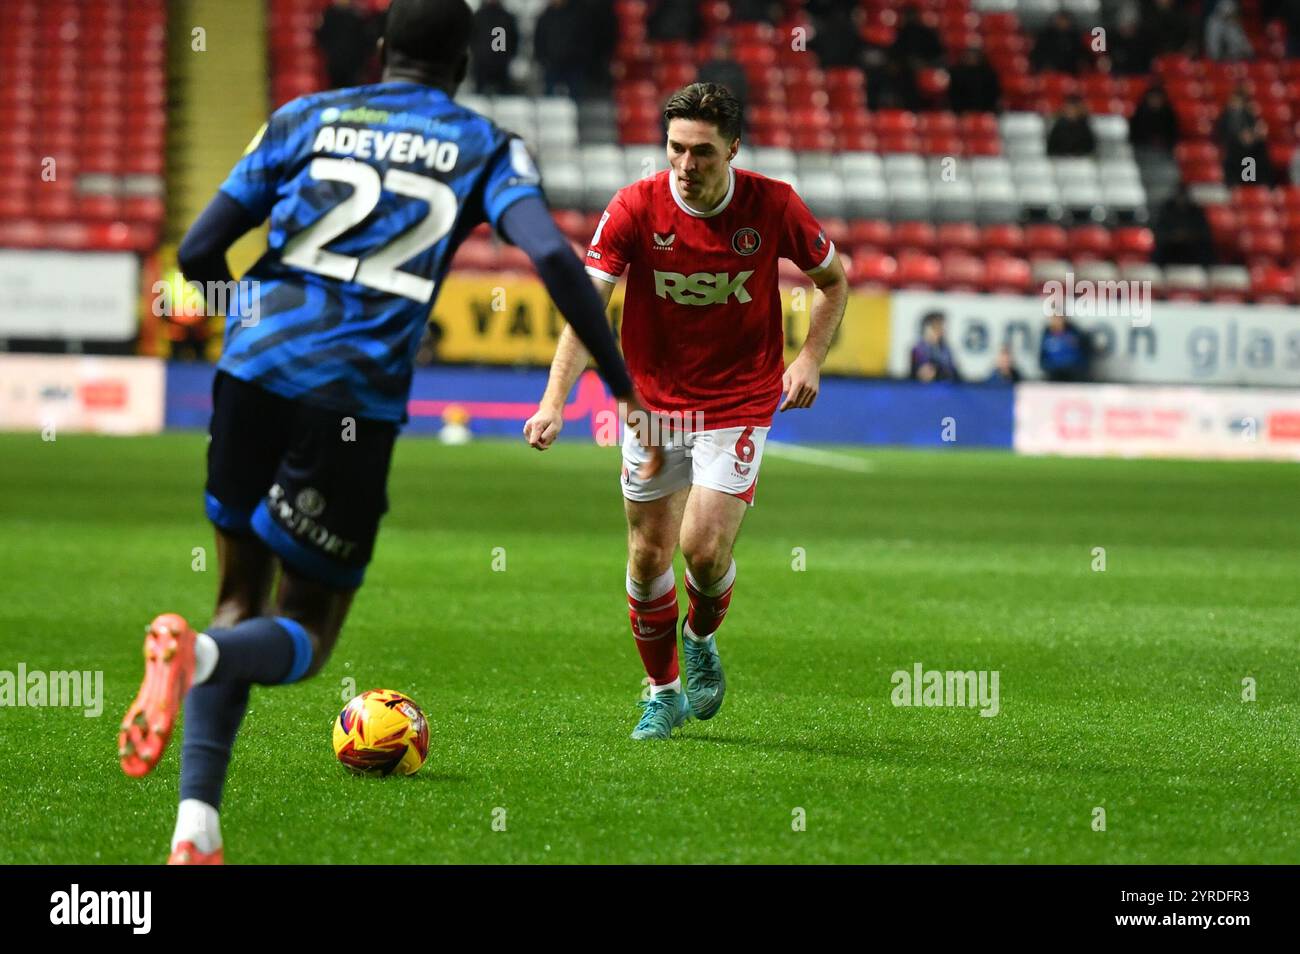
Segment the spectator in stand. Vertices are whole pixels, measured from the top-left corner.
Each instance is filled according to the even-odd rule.
[[[950,70],[949,99],[952,111],[957,113],[974,112],[996,112],[1000,110],[1001,92],[1000,81],[996,72],[990,65],[980,49],[972,47],[962,52],[959,63]]]
[[[1192,200],[1185,185],[1181,184],[1176,192],[1157,210],[1153,229],[1155,240],[1154,263],[1163,267],[1172,264],[1197,264],[1207,268],[1214,261],[1212,234],[1207,218],[1202,208]]]
[[[1078,74],[1084,60],[1084,48],[1080,33],[1067,13],[1057,13],[1037,38],[1030,57],[1031,66],[1036,71],[1062,72],[1072,74]]]
[[[1286,32],[1286,52],[1288,58],[1300,58],[1300,0],[1279,0],[1275,13],[1277,17],[1284,25]]]
[[[1267,144],[1254,126],[1247,126],[1239,130],[1237,140],[1224,151],[1224,181],[1229,188],[1239,185],[1256,185],[1270,187],[1278,184],[1278,177],[1272,163]]]
[[[1255,105],[1249,101],[1245,89],[1237,89],[1232,92],[1215,125],[1215,134],[1221,148],[1228,149],[1238,140],[1240,130],[1248,127],[1256,129],[1262,136],[1265,131],[1264,124]]]
[[[1090,379],[1091,364],[1093,348],[1090,336],[1059,313],[1054,313],[1048,320],[1040,345],[1039,363],[1044,376],[1048,381],[1067,382],[1082,382]]]
[[[695,0],[659,0],[653,6],[647,18],[647,37],[653,41],[684,40],[694,42],[700,38],[700,20],[698,8]]]
[[[364,81],[368,58],[373,52],[377,37],[372,31],[367,18],[350,0],[336,0],[324,10],[316,32],[316,40],[321,51],[330,88],[347,88],[359,85]]]
[[[1195,54],[1195,46],[1190,17],[1174,0],[1147,0],[1142,16],[1143,30],[1154,57],[1169,53]]]
[[[901,23],[897,29],[894,42],[891,48],[891,55],[902,64],[914,70],[940,65],[943,58],[943,47],[937,31],[925,23],[917,6],[908,6],[903,10]]]
[[[1289,166],[1289,176],[1292,184],[1300,185],[1300,147],[1293,150]]]
[[[867,88],[867,103],[870,110],[889,109],[915,110],[919,108],[919,96],[913,72],[889,56],[885,49],[867,46],[863,55]]]
[[[696,81],[716,83],[724,87],[741,103],[742,117],[748,114],[744,107],[748,101],[748,80],[744,69],[733,59],[730,45],[724,41],[720,42],[717,56],[703,64],[698,70]]]
[[[1046,149],[1047,154],[1054,157],[1087,156],[1094,155],[1096,148],[1096,139],[1082,98],[1076,95],[1066,99],[1061,112],[1053,124],[1047,138]]]
[[[815,18],[813,22],[814,32],[810,45],[822,68],[861,66],[866,45],[861,35],[859,24],[860,14],[855,8],[836,7],[826,14]]]
[[[731,7],[731,19],[736,22],[764,22],[775,26],[779,16],[779,6],[772,0],[733,0]]]
[[[1108,57],[1111,73],[1120,76],[1137,76],[1149,74],[1152,69],[1153,54],[1149,39],[1142,29],[1135,10],[1132,15],[1126,15],[1119,19],[1109,33],[1109,50]]]
[[[612,64],[618,40],[618,22],[613,4],[606,0],[578,0],[585,11],[590,49],[588,57],[587,89],[607,96],[613,88]]]
[[[1015,366],[1010,347],[1003,344],[998,353],[994,368],[986,380],[987,384],[1004,385],[1009,385],[1017,383],[1022,380],[1023,375]]]
[[[1177,117],[1162,86],[1155,84],[1147,90],[1129,120],[1129,140],[1135,149],[1171,153],[1179,139]]]
[[[1241,23],[1235,0],[1221,0],[1207,20],[1205,28],[1205,53],[1208,58],[1219,61],[1237,61],[1251,59],[1254,55],[1254,50]]]
[[[926,314],[921,321],[921,338],[911,351],[910,362],[910,376],[912,380],[929,383],[935,381],[960,381],[961,379],[945,337],[946,318],[942,312],[935,311]]]
[[[534,57],[542,69],[545,95],[556,95],[562,90],[573,99],[581,99],[584,95],[591,47],[585,36],[586,24],[585,13],[576,0],[552,0],[537,20],[533,37]]]
[[[510,76],[510,66],[519,49],[519,29],[515,16],[504,8],[499,0],[484,0],[474,15],[474,30],[471,41],[471,63],[476,92],[483,94],[509,94],[514,92],[514,84]]]

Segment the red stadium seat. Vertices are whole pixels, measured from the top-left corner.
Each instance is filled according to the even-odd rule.
[[[1022,294],[1029,292],[1032,286],[1032,273],[1030,263],[1023,258],[995,253],[986,256],[985,285],[987,292]]]
[[[915,252],[899,254],[896,283],[898,288],[937,288],[942,284],[943,270],[940,260],[934,256]]]
[[[1266,266],[1251,269],[1251,299],[1257,303],[1276,304],[1290,304],[1296,299],[1296,280],[1291,271],[1276,266]]]
[[[1285,252],[1285,241],[1281,233],[1271,230],[1244,229],[1238,236],[1238,247],[1244,260],[1249,265],[1272,264],[1280,260]]]
[[[1050,224],[1031,224],[1024,228],[1024,246],[1027,254],[1031,261],[1042,259],[1057,259],[1066,257],[1068,246],[1068,238],[1064,229],[1059,226]]]
[[[981,236],[981,241],[985,250],[989,252],[1002,252],[1012,255],[1019,255],[1025,247],[1025,239],[1023,231],[1020,226],[1008,224],[993,224],[984,227]]]
[[[984,261],[978,257],[962,252],[952,252],[943,256],[940,261],[942,270],[941,283],[943,288],[952,291],[978,292],[984,290],[986,281],[986,270]]]
[[[941,224],[937,227],[935,236],[937,249],[942,252],[959,251],[975,254],[981,251],[982,247],[980,231],[975,224],[967,222],[951,222]]]
[[[895,223],[893,234],[894,245],[900,256],[900,266],[902,253],[906,251],[922,252],[927,253],[933,251],[937,244],[937,234],[934,226],[928,222],[916,221]]]
[[[1114,259],[1121,264],[1134,263],[1141,263],[1149,261],[1154,250],[1154,236],[1150,229],[1137,226],[1117,228],[1112,234]]]
[[[855,220],[850,223],[850,242],[858,252],[869,251],[883,252],[893,247],[893,228],[890,222],[882,220]]]
[[[1110,231],[1099,225],[1084,225],[1072,229],[1068,237],[1068,247],[1073,257],[1078,260],[1105,260],[1110,258],[1112,245]]]
[[[893,286],[897,278],[898,270],[898,263],[891,255],[873,252],[860,252],[855,256],[852,280],[855,285],[864,285],[874,289],[887,289]]]

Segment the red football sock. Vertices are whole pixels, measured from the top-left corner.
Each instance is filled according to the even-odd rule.
[[[689,598],[687,624],[690,634],[700,638],[706,638],[716,632],[721,624],[729,606],[736,573],[736,565],[733,559],[725,574],[719,579],[707,585],[701,585],[687,569],[686,576],[686,586]]]
[[[678,605],[673,569],[669,568],[664,574],[652,581],[643,583],[627,577],[627,588],[631,628],[646,672],[654,685],[665,685],[678,679],[677,637]]]

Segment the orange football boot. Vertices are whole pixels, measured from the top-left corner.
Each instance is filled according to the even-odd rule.
[[[147,629],[144,643],[145,675],[137,696],[124,717],[119,735],[119,753],[123,771],[131,777],[142,777],[157,766],[170,739],[184,696],[192,684],[195,668],[195,633],[184,618],[176,614],[168,613],[157,616]]]
[[[166,864],[170,865],[224,865],[223,848],[219,848],[212,852],[207,853],[199,851],[191,841],[181,841],[171,853]]]

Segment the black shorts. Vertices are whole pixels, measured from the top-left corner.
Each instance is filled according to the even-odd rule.
[[[387,510],[386,482],[398,425],[301,404],[218,370],[214,382],[205,506],[208,518],[227,534],[259,536],[294,572],[338,589],[359,587],[371,556],[381,517]]]

